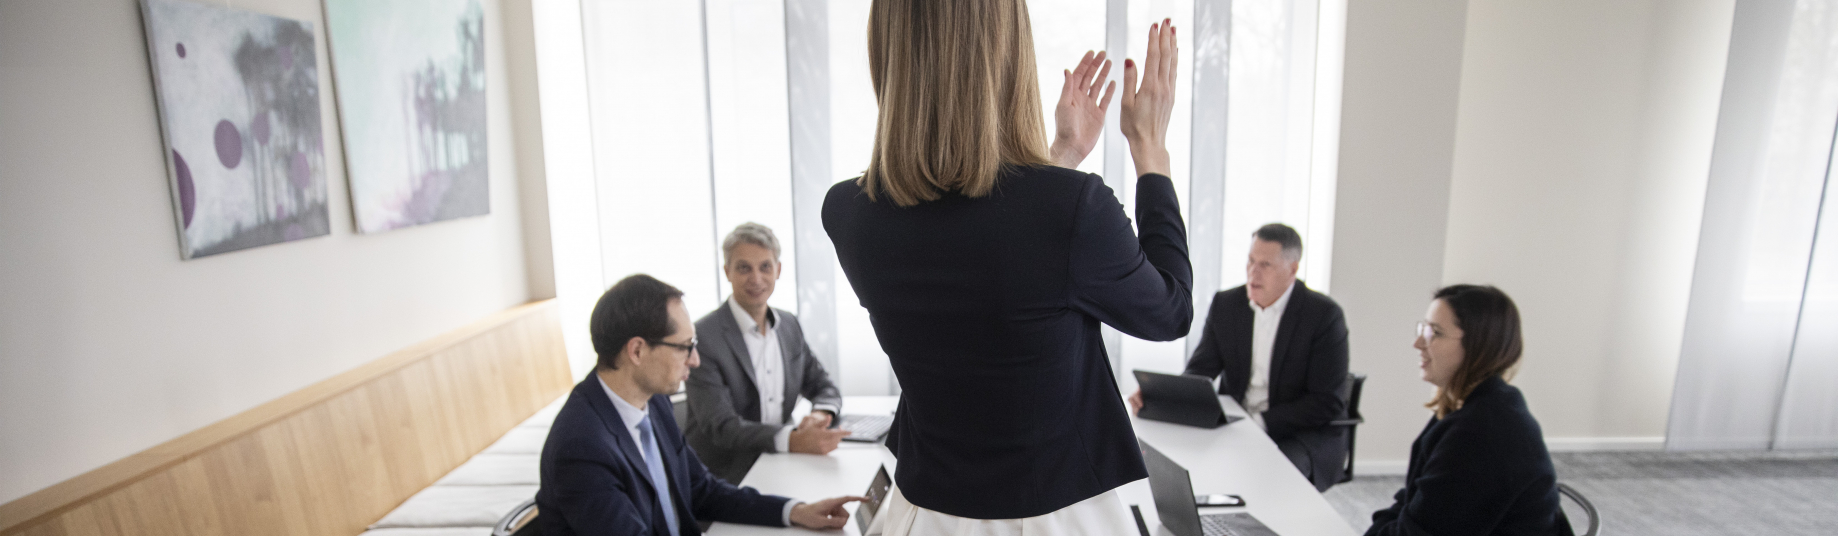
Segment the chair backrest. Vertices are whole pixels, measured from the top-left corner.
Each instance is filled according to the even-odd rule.
[[[1577,504],[1586,516],[1586,529],[1582,536],[1599,536],[1601,522],[1598,511],[1590,501],[1578,491],[1564,483],[1560,482],[1556,484],[1561,496],[1568,498]]]
[[[1363,388],[1363,384],[1368,376],[1361,374],[1349,373],[1343,388],[1346,392],[1346,418],[1336,421],[1336,424],[1347,426],[1347,453],[1343,473],[1337,483],[1344,483],[1353,480],[1357,425],[1363,423],[1363,416],[1359,409]]]
[[[1360,411],[1360,404],[1363,388],[1363,384],[1367,377],[1365,374],[1349,373],[1347,382],[1349,391],[1347,399],[1346,413],[1349,419],[1356,419],[1363,420],[1363,416]]]
[[[541,536],[540,528],[535,522],[539,512],[534,499],[529,499],[520,504],[497,522],[492,531],[492,536]]]

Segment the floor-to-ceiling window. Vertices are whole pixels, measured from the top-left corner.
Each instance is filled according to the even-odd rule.
[[[608,283],[633,272],[648,272],[685,289],[693,317],[712,309],[728,294],[719,269],[719,239],[736,224],[753,220],[773,227],[782,241],[785,270],[771,304],[800,314],[812,344],[846,394],[893,394],[899,389],[869,323],[820,230],[821,191],[829,184],[859,177],[871,153],[877,108],[867,72],[866,38],[870,0],[706,0],[695,2],[582,0],[604,269]],[[1087,51],[1113,49],[1112,79],[1121,81],[1123,56],[1142,58],[1149,24],[1173,18],[1183,56],[1169,142],[1176,188],[1189,221],[1196,275],[1197,331],[1212,292],[1243,282],[1242,257],[1252,227],[1279,220],[1301,229],[1309,245],[1304,274],[1316,288],[1326,287],[1338,102],[1339,38],[1344,0],[1035,0],[1028,2],[1048,133],[1065,71]],[[1113,101],[1107,133],[1079,169],[1104,175],[1128,210],[1133,208],[1134,171],[1115,123],[1120,104]],[[1151,342],[1110,335],[1120,373],[1135,368],[1178,371],[1190,349],[1190,341]]]

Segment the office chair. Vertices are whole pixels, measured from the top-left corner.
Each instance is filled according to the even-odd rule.
[[[1556,484],[1561,496],[1566,497],[1578,504],[1587,517],[1586,530],[1581,536],[1598,536],[1601,523],[1598,511],[1590,501],[1578,491],[1564,483],[1560,482]]]
[[[1363,417],[1360,412],[1359,407],[1364,382],[1368,376],[1361,374],[1349,373],[1344,388],[1347,392],[1346,418],[1330,421],[1329,426],[1343,426],[1347,428],[1347,455],[1342,475],[1337,483],[1344,483],[1353,480],[1354,464],[1354,457],[1357,426],[1363,423]]]
[[[538,514],[538,510],[534,498],[523,502],[497,522],[492,531],[492,536],[541,536],[540,527],[535,522]]]
[[[687,427],[687,394],[686,390],[681,390],[670,395],[669,398],[671,400],[673,409],[673,415],[680,427]]]

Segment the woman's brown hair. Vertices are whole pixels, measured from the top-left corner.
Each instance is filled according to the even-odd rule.
[[[981,197],[991,192],[1003,166],[1050,165],[1027,7],[1024,0],[875,0],[870,10],[868,44],[870,73],[880,109],[872,158],[859,184],[872,201],[884,196],[899,206],[911,206],[953,191],[969,197]]]
[[[1490,378],[1506,376],[1521,358],[1523,347],[1520,314],[1511,298],[1494,286],[1457,284],[1436,291],[1434,298],[1443,301],[1453,314],[1457,327],[1463,331],[1461,341],[1464,357],[1446,386],[1439,388],[1435,398],[1425,406],[1435,411],[1437,418],[1442,418],[1459,409],[1465,400],[1479,384]]]

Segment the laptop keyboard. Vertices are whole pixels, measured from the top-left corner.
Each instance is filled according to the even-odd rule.
[[[893,417],[886,415],[842,415],[839,420],[837,428],[848,430],[852,433],[844,438],[845,440],[871,442],[880,440],[889,430],[893,421]]]
[[[1200,519],[1202,527],[1202,532],[1204,536],[1245,536],[1233,528],[1226,522],[1231,514],[1223,514],[1221,515],[1203,515]]]

